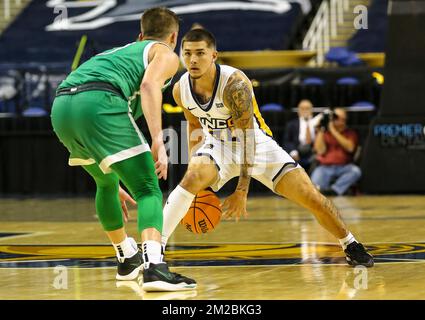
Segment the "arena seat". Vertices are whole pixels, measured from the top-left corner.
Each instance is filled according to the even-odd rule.
[[[357,85],[359,84],[359,80],[357,78],[351,77],[345,77],[338,79],[336,83],[338,84],[336,85]]]
[[[335,62],[339,64],[340,63],[344,60],[348,58],[350,54],[347,48],[345,47],[331,47],[327,53],[325,55],[326,60],[330,62]]]
[[[310,77],[302,80],[302,84],[308,86],[314,85],[319,86],[321,86],[325,84],[325,81],[322,79],[315,77]]]
[[[25,109],[22,113],[22,114],[24,117],[42,117],[47,116],[49,115],[47,111],[43,108],[37,107],[32,107]]]
[[[375,110],[375,108],[376,108],[374,104],[368,101],[357,101],[350,106],[352,110],[358,109],[367,110]]]
[[[350,52],[348,57],[340,62],[340,66],[347,67],[364,65],[364,62],[358,57],[356,53],[352,52]]]
[[[333,102],[334,101],[335,105],[340,106],[347,106],[351,104],[359,99],[359,97],[362,97],[361,93],[361,89],[360,80],[355,77],[342,77],[336,80],[336,84],[333,88],[335,93]]]
[[[264,105],[259,108],[261,112],[280,112],[284,111],[284,107],[282,105],[275,103],[269,103]]]

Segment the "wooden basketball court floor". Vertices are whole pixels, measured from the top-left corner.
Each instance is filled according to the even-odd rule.
[[[144,300],[169,299],[278,300],[291,299],[425,299],[425,196],[366,196],[333,198],[353,234],[375,255],[376,266],[370,269],[349,267],[345,263],[343,254],[335,239],[318,225],[310,213],[284,199],[272,197],[250,197],[248,201],[249,217],[237,223],[233,221],[222,221],[212,233],[201,235],[191,234],[180,225],[170,241],[167,258],[173,270],[195,278],[198,283],[198,289],[194,291],[171,293],[144,293],[137,281],[115,282],[115,265],[114,252],[95,217],[93,199],[32,200],[0,199],[0,299],[139,299]],[[127,225],[129,235],[136,236],[135,211],[132,211],[132,218]]]

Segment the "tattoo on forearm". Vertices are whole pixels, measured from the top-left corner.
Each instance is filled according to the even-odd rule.
[[[224,91],[224,101],[227,107],[230,109],[235,127],[235,132],[242,145],[241,152],[242,152],[241,157],[242,161],[241,166],[241,170],[237,190],[248,191],[250,180],[249,167],[252,167],[254,162],[255,150],[255,136],[253,130],[253,108],[251,88],[246,82],[238,73],[234,73],[229,79],[229,80]]]
[[[249,120],[252,119],[253,108],[252,105],[252,97],[251,90],[247,83],[235,72],[230,78],[228,82],[224,91],[224,101],[229,109],[230,108],[234,122],[240,122],[241,128],[247,128],[249,124]]]

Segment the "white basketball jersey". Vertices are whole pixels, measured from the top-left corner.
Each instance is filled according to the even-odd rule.
[[[197,101],[189,76],[188,71],[180,77],[180,97],[184,108],[185,108],[198,118],[202,126],[205,136],[212,136],[223,141],[232,141],[232,133],[233,123],[230,110],[228,109],[223,100],[223,91],[230,77],[237,69],[230,66],[216,64],[217,69],[215,85],[211,99],[207,104],[203,105]],[[254,126],[256,143],[261,143],[272,139],[272,133],[261,116],[254,96],[254,92],[252,92],[254,112]]]

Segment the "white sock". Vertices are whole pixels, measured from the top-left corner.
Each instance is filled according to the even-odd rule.
[[[128,258],[134,256],[138,251],[137,245],[136,241],[132,238],[130,237],[126,237],[121,243],[115,244],[113,243],[116,253],[116,255],[121,262],[125,259],[123,258]]]
[[[149,268],[149,263],[157,264],[162,262],[162,254],[161,245],[159,242],[152,240],[147,240],[142,243],[144,265],[145,269]]]
[[[356,240],[354,236],[353,236],[350,231],[349,233],[345,238],[339,239],[339,241],[344,251],[347,247],[347,246],[353,242],[356,242]]]
[[[170,236],[182,219],[186,214],[190,207],[195,195],[182,188],[179,184],[171,193],[168,198],[164,207],[163,212],[163,218],[162,243],[164,249]]]

